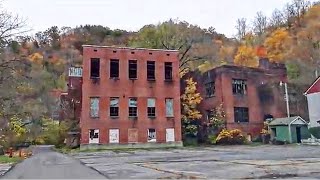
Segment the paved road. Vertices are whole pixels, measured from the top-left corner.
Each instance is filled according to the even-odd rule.
[[[320,179],[320,150],[319,146],[300,146],[296,145],[280,146],[264,145],[266,146],[219,146],[192,148],[188,148],[168,150],[153,150],[119,151],[111,152],[113,151],[82,153],[73,154],[74,157],[80,160],[88,166],[92,167],[104,174],[107,177],[111,179],[138,179],[163,178],[167,179],[171,178],[178,179],[199,179],[204,178],[213,179],[271,179],[278,178],[282,179],[286,178],[293,179]]]
[[[30,158],[25,160],[21,163],[17,165],[11,170],[2,177],[4,179],[79,179],[83,178],[90,179],[105,179],[107,178],[96,171],[82,164],[77,160],[67,156],[60,153],[55,152],[51,150],[50,146],[39,146],[34,149],[34,155]]]

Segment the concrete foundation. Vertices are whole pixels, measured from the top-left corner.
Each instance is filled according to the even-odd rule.
[[[183,143],[181,142],[174,142],[170,143],[141,143],[123,144],[81,144],[80,146],[80,150],[97,149],[118,149],[140,148],[166,148],[179,147],[183,147]]]

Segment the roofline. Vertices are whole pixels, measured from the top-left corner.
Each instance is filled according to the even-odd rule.
[[[306,96],[307,95],[309,90],[320,80],[320,75],[312,84],[312,85],[302,94]]]
[[[92,45],[82,45],[82,47],[90,47],[103,48],[118,49],[125,49],[138,50],[142,50],[157,51],[162,51],[175,52],[179,52],[178,50],[174,50],[162,49],[156,49],[142,48],[126,47],[120,47],[112,46],[108,46]]]
[[[296,118],[288,124],[291,124],[296,121],[296,120],[300,118],[304,123],[309,124],[300,116],[296,116]]]

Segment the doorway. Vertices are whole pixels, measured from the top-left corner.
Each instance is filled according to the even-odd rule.
[[[301,127],[296,127],[297,143],[301,143]]]

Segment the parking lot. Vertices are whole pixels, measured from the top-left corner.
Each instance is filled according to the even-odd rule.
[[[271,178],[294,178],[301,179],[309,178],[320,179],[320,146],[314,146],[290,145],[282,146],[262,145],[264,146],[220,146],[206,147],[157,150],[106,151],[102,152],[78,153],[71,155],[79,160],[87,166],[91,167],[98,171],[108,178],[115,179],[128,178],[133,179],[160,178],[186,178],[199,179],[214,178],[219,179],[223,178],[232,179],[247,179],[256,178],[260,179]]]

